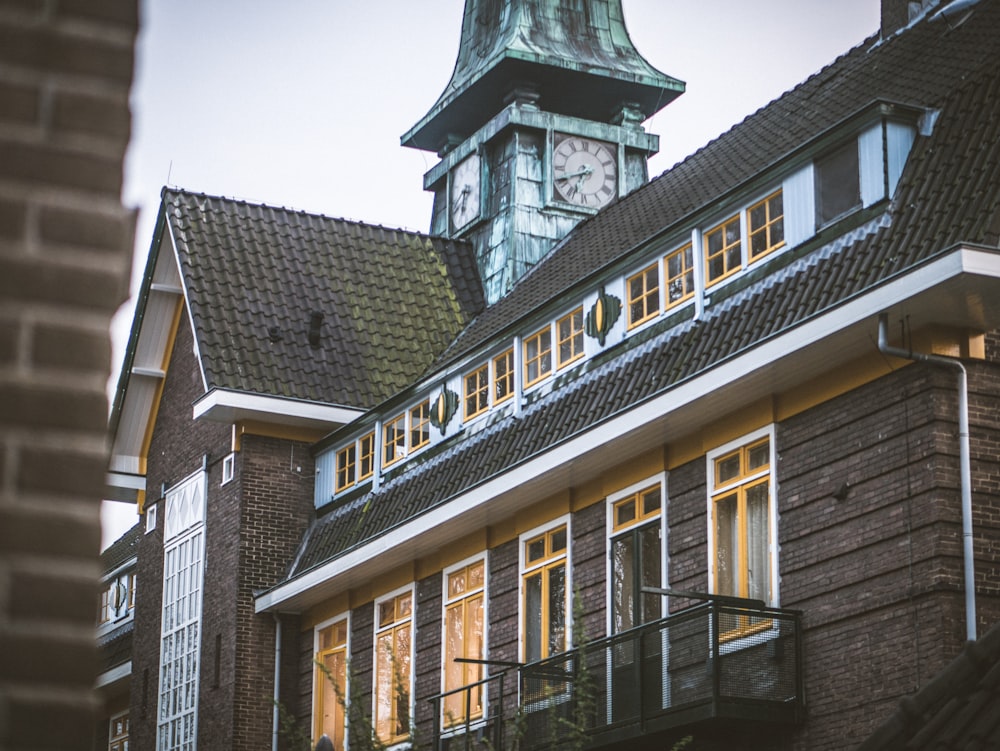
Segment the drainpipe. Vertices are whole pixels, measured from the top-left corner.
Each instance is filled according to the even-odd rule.
[[[967,371],[959,360],[947,357],[915,352],[889,345],[887,333],[888,314],[880,313],[878,328],[878,348],[884,354],[914,361],[949,367],[958,370],[959,427],[961,502],[964,560],[964,579],[967,640],[976,641],[975,584],[972,521],[972,506]]]
[[[274,688],[273,687],[272,728],[272,751],[278,751],[279,735],[279,708],[280,692],[279,688],[280,680],[281,642],[282,636],[282,621],[277,613],[272,613],[275,623]]]

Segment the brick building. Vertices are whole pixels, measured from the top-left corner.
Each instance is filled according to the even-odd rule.
[[[436,198],[427,236],[176,190],[165,190],[114,410],[111,476],[118,497],[134,497],[143,511],[132,656],[131,733],[138,748],[292,747],[278,729],[280,704],[313,741],[326,732],[339,750],[373,732],[384,746],[542,747],[582,732],[589,747],[662,747],[690,736],[693,748],[839,749],[861,743],[1000,615],[997,545],[1000,381],[1000,2],[885,3],[881,31],[670,170],[647,183],[644,160],[658,145],[640,123],[683,91],[684,84],[651,68],[629,44],[618,3],[467,0],[459,58],[445,93],[402,142],[440,154],[424,181]]]

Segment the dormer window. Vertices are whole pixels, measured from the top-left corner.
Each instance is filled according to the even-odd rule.
[[[771,252],[784,246],[785,242],[784,227],[784,219],[782,191],[778,190],[760,202],[751,206],[747,211],[747,216],[749,240],[749,259],[751,263]]]
[[[469,420],[485,412],[489,406],[489,364],[484,364],[464,377],[464,419]]]
[[[530,386],[548,376],[552,369],[552,341],[551,326],[547,325],[524,340],[524,355],[525,387]]]
[[[659,289],[659,263],[654,263],[628,279],[627,284],[628,308],[628,328],[633,328],[657,316],[660,310]]]
[[[385,422],[383,426],[383,466],[388,466],[405,457],[406,453],[406,414],[405,413]]]
[[[366,434],[356,441],[338,451],[336,457],[336,467],[335,492],[340,492],[371,476],[374,470],[374,431]]]
[[[429,401],[425,399],[417,405],[410,409],[410,430],[409,447],[412,452],[428,444],[430,440]]]
[[[513,348],[509,348],[493,359],[494,390],[494,404],[509,400],[514,394],[514,358]]]
[[[582,306],[558,320],[557,325],[557,366],[561,368],[584,356],[583,327],[583,310]]]
[[[664,259],[667,299],[666,305],[668,309],[692,297],[694,293],[693,251],[691,242],[669,253]]]
[[[704,238],[706,270],[706,286],[710,286],[735,273],[741,268],[742,260],[740,214],[733,216],[706,232]]]
[[[852,139],[815,162],[815,199],[817,227],[821,227],[862,206],[859,172],[859,158],[857,141]]]

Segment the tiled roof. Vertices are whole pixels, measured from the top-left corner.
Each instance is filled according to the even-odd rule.
[[[109,573],[123,564],[137,556],[139,541],[141,537],[141,522],[138,522],[110,545],[101,553],[102,574]]]
[[[208,386],[357,407],[372,407],[415,380],[482,307],[482,293],[469,245],[405,231],[165,188],[162,201],[179,254],[182,274]],[[323,315],[318,346],[309,343],[309,329],[315,312]]]
[[[976,641],[967,643],[957,658],[914,695],[903,700],[892,716],[858,747],[858,751],[974,751],[1000,748],[1000,663],[1000,623]]]
[[[927,20],[880,44],[876,34],[795,88],[753,114],[714,141],[629,196],[608,207],[576,228],[559,247],[522,278],[508,295],[489,308],[467,328],[445,354],[442,363],[456,359],[498,335],[521,318],[524,312],[544,306],[569,288],[663,230],[717,201],[723,194],[740,186],[801,144],[817,136],[877,99],[924,107],[937,107],[959,82],[982,65],[996,66],[997,2],[983,0],[971,21],[953,29],[947,20]]]
[[[746,158],[759,166],[768,161],[757,152],[778,153],[836,121],[874,94],[942,108],[932,136],[917,139],[892,204],[843,236],[785,253],[785,267],[759,279],[750,274],[742,288],[709,306],[697,322],[683,312],[605,352],[526,407],[517,418],[499,412],[487,428],[467,437],[461,434],[410,463],[374,491],[333,507],[308,532],[292,577],[340,555],[573,437],[745,351],[917,266],[960,241],[996,247],[1000,238],[1000,21],[1000,0],[980,4],[973,21],[951,31],[943,21],[925,22],[873,50],[858,48],[806,84],[740,125],[738,137],[725,136],[649,186],[614,205],[580,228],[504,300],[486,312],[467,334],[482,341],[484,319],[491,318],[490,331],[534,309],[587,271],[602,267],[609,251],[626,248],[657,230],[657,210],[667,223],[685,211],[670,209],[666,195],[683,198],[685,180],[701,198],[689,199],[688,207],[705,203],[712,185],[718,191],[747,177],[739,156],[718,153],[720,143],[740,144],[752,152]],[[799,119],[781,140],[773,133],[774,123],[793,115]],[[783,145],[753,148],[755,131]],[[822,93],[819,80],[851,97]],[[833,96],[835,113],[827,112],[821,103]],[[812,130],[800,122],[804,118],[816,122]],[[876,90],[864,93],[869,80]],[[898,79],[899,91],[887,85]],[[643,226],[631,227],[630,217]]]
[[[102,673],[124,664],[132,659],[132,649],[134,625],[134,621],[130,620],[121,626],[115,629],[98,640],[98,674]]]

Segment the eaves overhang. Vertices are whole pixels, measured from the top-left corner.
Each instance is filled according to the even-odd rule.
[[[228,424],[244,421],[252,421],[324,431],[330,431],[365,414],[364,410],[298,399],[214,388],[193,403],[193,418]]]
[[[512,515],[552,493],[583,482],[650,448],[693,433],[697,428],[720,419],[738,407],[833,374],[838,364],[877,355],[874,337],[879,313],[888,312],[896,319],[906,318],[913,330],[934,324],[984,332],[1000,326],[1000,250],[963,244],[943,252],[763,340],[756,342],[716,365],[626,409],[466,489],[420,515],[403,521],[388,531],[257,596],[256,611],[299,612],[334,595],[367,582],[376,574],[433,553],[457,538]],[[886,360],[886,373],[895,366]]]

